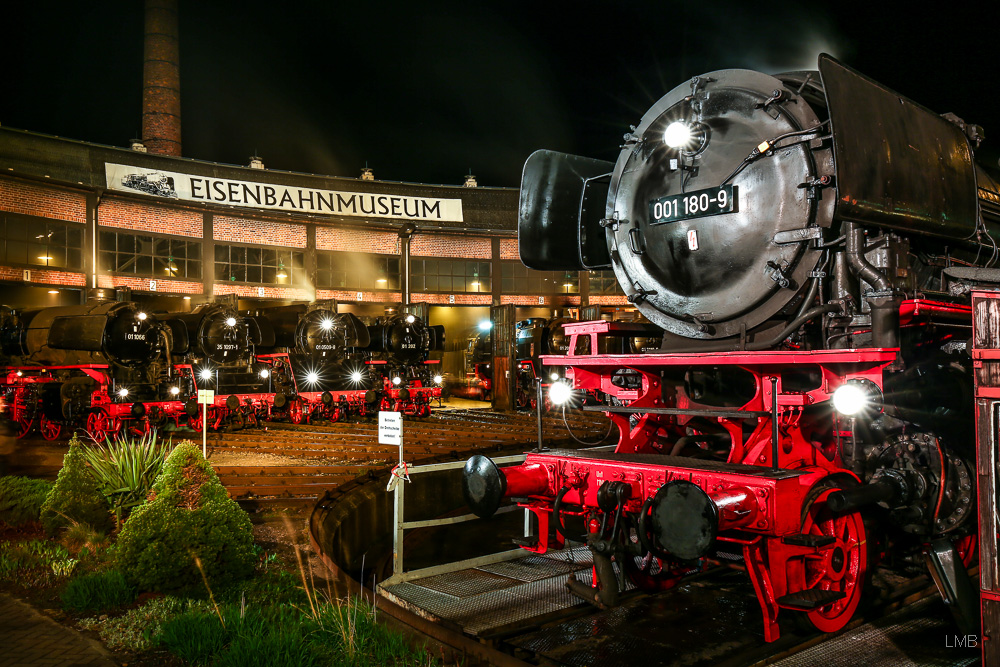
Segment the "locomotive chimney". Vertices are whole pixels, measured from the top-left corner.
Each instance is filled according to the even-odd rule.
[[[181,131],[177,0],[145,0],[145,37],[144,48],[142,141],[151,154],[181,156]]]

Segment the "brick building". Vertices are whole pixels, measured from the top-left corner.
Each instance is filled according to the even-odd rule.
[[[186,309],[199,302],[236,294],[241,308],[297,301],[336,300],[340,308],[364,315],[379,314],[401,302],[404,279],[405,225],[416,226],[408,242],[410,302],[428,304],[431,318],[463,326],[483,316],[492,303],[524,306],[524,316],[546,314],[552,309],[591,304],[625,304],[611,272],[558,273],[529,271],[518,260],[516,230],[518,195],[517,189],[413,184],[304,174],[219,164],[87,143],[0,127],[0,303],[16,307],[79,303],[91,288],[131,288],[131,298],[165,310]],[[448,314],[433,306],[474,307],[474,312]]]

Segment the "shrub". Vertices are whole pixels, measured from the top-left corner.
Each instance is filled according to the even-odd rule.
[[[71,580],[61,597],[64,609],[80,612],[85,611],[103,611],[117,608],[131,603],[135,597],[134,588],[128,584],[122,572],[115,570],[86,574]]]
[[[68,551],[59,544],[43,540],[33,540],[22,542],[0,544],[0,579],[13,579],[16,575],[20,580],[24,571],[40,569],[51,570],[56,574],[60,574],[57,570],[65,568],[71,559]]]
[[[69,450],[65,456],[55,484],[41,508],[41,521],[47,533],[53,535],[61,528],[74,523],[84,523],[97,530],[109,530],[111,526],[109,505],[100,491],[96,482],[88,470],[86,460],[80,443],[74,434],[69,444]]]
[[[203,459],[200,450],[190,443],[180,443],[166,459],[162,473],[155,482],[148,502],[136,509],[123,527],[118,540],[117,560],[126,577],[142,590],[177,590],[204,586],[203,575],[214,587],[247,577],[253,570],[253,541],[249,517],[227,494],[210,465]]]
[[[4,522],[12,526],[17,526],[39,520],[42,505],[53,486],[51,482],[23,477],[13,476],[0,477],[0,522]]]
[[[122,437],[115,440],[108,439],[105,443],[96,442],[92,445],[83,445],[82,450],[89,466],[89,471],[97,482],[100,490],[106,499],[119,527],[133,509],[144,502],[156,477],[161,473],[164,461],[169,449],[169,445],[158,443],[155,431],[146,434],[137,439]]]

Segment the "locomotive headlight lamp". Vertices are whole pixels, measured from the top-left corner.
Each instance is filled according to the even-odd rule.
[[[174,386],[169,389],[169,393],[173,396],[175,396],[179,395],[180,391],[179,387]]]
[[[401,384],[402,380],[400,376],[394,376],[392,380],[393,384],[397,386]]]
[[[686,147],[692,139],[692,131],[690,126],[684,121],[674,121],[668,125],[664,133],[663,141],[670,148],[678,149]]]
[[[318,375],[315,371],[311,371],[306,374],[306,379],[307,383],[313,384],[317,383],[319,379]]]
[[[410,324],[414,323],[415,319],[415,315],[408,315],[406,318],[406,323]]]
[[[883,398],[881,391],[875,383],[864,379],[853,379],[847,381],[835,390],[832,396],[833,407],[843,415],[854,417],[872,411],[876,412],[881,411]]]
[[[320,323],[320,328],[325,331],[331,330],[333,326],[332,320],[328,319],[323,319]]]
[[[118,393],[118,396],[123,398],[127,397],[129,393],[128,389],[123,387],[123,388],[119,389],[117,393]]]
[[[550,379],[553,383],[558,381],[560,377],[558,372],[553,371],[550,375]]]
[[[259,373],[260,377],[263,379],[267,379],[270,375],[270,371],[267,369],[262,369]]]
[[[572,396],[573,391],[571,386],[564,382],[554,382],[549,389],[549,399],[553,405],[563,405],[569,402]]]
[[[145,312],[141,311],[137,313],[137,317],[140,321],[144,321],[147,319],[147,315]]]
[[[482,331],[489,331],[492,327],[492,321],[483,321],[479,323],[478,328]]]
[[[441,384],[444,378],[440,375],[435,375],[433,379],[434,383],[437,384]]]
[[[358,384],[362,382],[363,377],[361,371],[356,370],[351,373],[350,378],[353,383]]]
[[[213,376],[211,369],[207,368],[203,368],[199,373],[200,379],[205,380],[211,380]]]
[[[232,327],[236,325],[237,321],[235,317],[228,317],[225,322],[227,326]]]

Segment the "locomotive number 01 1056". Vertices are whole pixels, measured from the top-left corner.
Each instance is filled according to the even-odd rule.
[[[711,216],[738,210],[738,188],[732,184],[720,187],[706,189],[659,198],[649,202],[649,211],[650,219],[649,224],[654,225],[668,223],[688,219]]]

